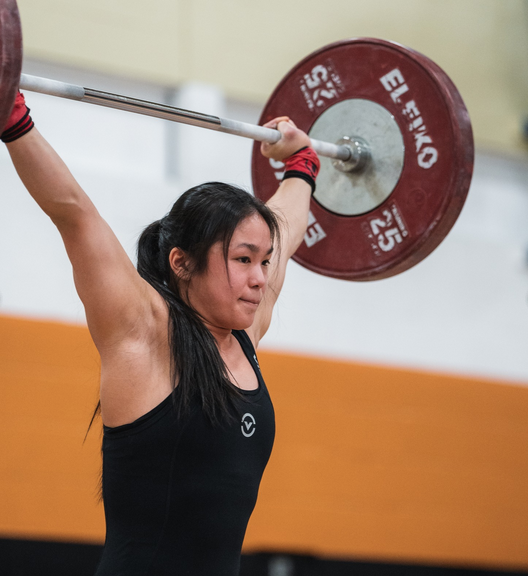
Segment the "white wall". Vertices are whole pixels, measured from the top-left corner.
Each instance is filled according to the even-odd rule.
[[[292,262],[270,331],[261,345],[268,348],[393,365],[400,365],[498,378],[528,384],[528,163],[510,158],[503,158],[479,151],[470,195],[461,216],[444,243],[420,265],[396,277],[376,282],[354,283],[319,276]],[[30,93],[26,94],[38,128],[58,150],[133,258],[137,235],[146,224],[162,216],[185,188],[207,180],[225,180],[250,189],[251,141],[144,117]],[[83,309],[74,291],[70,267],[57,232],[21,186],[4,147],[0,148],[0,313],[83,322]],[[151,85],[143,85],[27,61],[24,71],[154,100],[168,101],[203,112],[257,123],[260,110],[252,104],[226,100],[217,87],[195,84],[186,86],[176,93]]]

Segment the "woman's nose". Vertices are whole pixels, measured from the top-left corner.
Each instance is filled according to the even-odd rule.
[[[251,284],[253,286],[262,286],[265,284],[266,280],[266,275],[262,266],[258,265],[260,266],[255,266],[252,271]]]

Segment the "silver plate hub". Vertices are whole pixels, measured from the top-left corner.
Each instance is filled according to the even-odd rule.
[[[361,163],[353,168],[342,162],[321,157],[321,168],[314,197],[321,205],[330,211],[341,215],[350,216],[358,215],[371,211],[380,205],[388,198],[398,182],[403,168],[405,148],[401,131],[393,116],[381,105],[365,99],[348,99],[340,102],[329,108],[318,117],[309,132],[310,137],[346,145],[351,142],[356,142],[356,147],[366,146],[368,153],[363,155]]]

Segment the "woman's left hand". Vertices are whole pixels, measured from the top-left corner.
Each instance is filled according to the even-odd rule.
[[[305,146],[310,146],[311,142],[309,137],[306,133],[299,129],[289,117],[285,116],[280,116],[264,124],[264,127],[280,130],[282,137],[276,144],[271,144],[263,142],[261,145],[261,152],[265,157],[280,161],[284,160]]]

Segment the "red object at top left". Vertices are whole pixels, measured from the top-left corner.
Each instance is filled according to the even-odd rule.
[[[22,63],[22,38],[20,18],[18,8],[15,0],[0,0],[0,133],[2,133],[5,125],[9,118],[14,104],[19,85]]]

